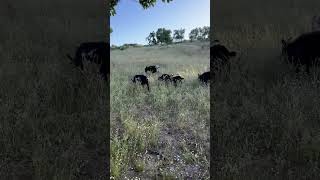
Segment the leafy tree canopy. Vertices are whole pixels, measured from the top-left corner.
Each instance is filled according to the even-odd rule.
[[[191,31],[189,34],[189,38],[191,41],[198,40],[202,41],[203,40],[209,40],[210,36],[210,28],[209,26],[205,26],[203,27],[201,29],[201,27],[193,29]]]
[[[146,39],[147,40],[149,45],[154,45],[158,44],[158,42],[156,38],[156,34],[153,30],[153,33],[152,31]]]
[[[184,38],[185,29],[180,29],[178,30],[174,30],[173,39],[174,39],[178,41],[178,40],[182,41]]]
[[[171,30],[163,28],[159,28],[156,33],[157,43],[163,44],[166,43],[164,44],[168,44],[172,43],[173,39],[172,40],[171,33],[172,33]]]
[[[157,0],[138,0],[139,4],[145,9],[146,9],[152,6],[152,7],[156,4]],[[113,16],[116,14],[115,8],[119,2],[121,0],[110,0],[110,15]],[[160,0],[165,3],[168,3],[174,0]]]

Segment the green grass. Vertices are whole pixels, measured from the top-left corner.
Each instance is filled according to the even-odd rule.
[[[16,1],[4,1],[0,2],[0,98],[0,179],[21,179],[44,180],[59,179],[63,180],[82,179],[95,179],[107,176],[105,159],[107,150],[106,143],[108,123],[107,112],[108,93],[105,82],[93,72],[83,76],[69,64],[69,60],[65,57],[66,53],[74,54],[75,48],[80,42],[102,40],[105,36],[103,19],[104,11],[101,1],[77,1],[77,3],[65,1],[35,1],[26,2]]]
[[[193,43],[184,43],[166,46],[157,46],[137,48],[129,48],[122,51],[116,50],[111,50],[111,147],[111,175],[116,179],[130,178],[137,177],[144,179],[152,179],[156,178],[169,179],[180,178],[209,179],[209,159],[209,87],[203,86],[197,81],[197,74],[209,70],[209,46],[208,42],[195,42]],[[133,84],[130,79],[137,74],[143,74],[145,66],[159,63],[161,73],[177,73],[185,78],[185,82],[176,88],[172,85],[166,86],[165,84],[159,83],[157,79],[160,74],[154,75],[149,75],[151,93],[145,88]],[[149,153],[150,151],[158,153]]]
[[[293,0],[273,1],[252,0],[238,1],[225,0],[215,2],[214,15],[214,38],[219,40],[230,48],[238,51],[240,56],[232,60],[232,68],[229,81],[223,81],[218,78],[216,83],[212,85],[211,114],[211,126],[213,154],[212,174],[215,179],[320,179],[319,159],[320,147],[319,130],[320,126],[319,115],[320,100],[319,91],[319,68],[313,68],[313,75],[309,77],[302,74],[296,75],[293,68],[286,64],[279,56],[281,52],[281,39],[307,32],[311,30],[311,17],[319,13],[316,7],[320,7],[319,1],[312,0],[306,1]]]

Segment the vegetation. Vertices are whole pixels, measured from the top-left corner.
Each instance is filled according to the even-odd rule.
[[[202,28],[200,28],[200,37],[199,35],[198,40],[209,40],[210,38],[209,34],[210,36],[210,27],[209,26],[205,26]]]
[[[168,30],[164,28],[159,28],[156,33],[157,43],[160,44],[171,44],[173,40],[171,36],[172,31],[170,30]]]
[[[152,46],[140,48],[130,48],[123,51],[111,50],[111,129],[111,174],[114,179],[136,178],[147,179],[209,179],[209,87],[200,84],[197,78],[198,73],[202,73],[209,69],[209,42],[197,42],[193,43],[182,43],[170,45],[170,47],[156,46]],[[134,85],[130,80],[135,74],[143,73],[145,66],[159,63],[161,73],[177,73],[184,77],[186,81],[176,87],[171,84],[167,85],[160,83],[157,79],[159,74],[148,76],[150,83],[150,92],[145,88],[138,85]]]
[[[212,153],[212,175],[213,179],[320,179],[319,163],[320,159],[320,123],[319,119],[320,109],[319,67],[312,69],[312,75],[299,74],[279,56],[281,52],[281,39],[296,36],[311,30],[311,20],[313,15],[319,14],[320,1],[314,0],[307,1],[293,0],[274,1],[252,0],[235,1],[231,0],[225,0],[217,2],[213,10],[214,18],[214,36],[229,48],[237,50],[241,56],[232,60],[231,74],[228,81],[218,78],[211,88],[212,95],[211,102],[211,129],[212,137],[211,141]]]
[[[172,36],[171,35],[171,30],[168,30],[164,28],[158,28],[158,29],[155,33],[154,31],[150,33],[148,37],[145,39],[147,40],[149,45],[166,44],[171,44],[173,40]]]
[[[185,29],[182,29],[174,30],[174,33],[172,37],[171,34],[171,30],[168,30],[164,28],[159,28],[157,31],[157,32],[152,31],[146,39],[147,40],[149,45],[166,44],[171,44],[175,39],[175,42],[182,42],[184,41],[184,37]],[[205,26],[202,28],[196,28],[191,31],[189,35],[189,37],[191,41],[197,40],[201,41],[205,41],[209,40],[210,28],[211,27]]]
[[[116,49],[120,50],[124,50],[128,48],[137,48],[145,46],[143,45],[134,43],[132,44],[124,44],[120,46],[112,45],[110,49],[112,50],[116,50]]]
[[[178,30],[174,30],[173,38],[174,40],[182,42],[184,38],[185,29],[180,29]]]
[[[156,4],[157,0],[139,0],[140,5],[145,9],[149,9],[147,8],[152,7]],[[110,15],[113,16],[117,13],[116,12],[115,9],[120,0],[110,0]],[[166,2],[168,3],[174,0],[162,0],[162,2]]]
[[[189,38],[191,41],[200,40],[200,41],[203,40],[209,40],[210,28],[211,27],[205,26],[202,28],[199,27],[199,28],[192,29],[189,34]]]
[[[199,35],[199,29],[197,28],[193,29],[192,29],[189,34],[189,38],[191,42],[192,41],[196,40]]]
[[[116,14],[116,10],[114,9],[116,9],[116,5],[118,4],[120,0],[110,0],[110,16],[114,16]]]
[[[119,49],[117,48],[119,47],[113,44],[112,46],[111,44],[111,50],[115,49]]]
[[[147,40],[149,45],[157,45],[158,44],[156,36],[156,34],[154,31],[150,33],[149,36],[145,39]]]
[[[80,0],[75,3],[62,0],[51,1],[47,0],[17,1],[0,1],[1,20],[0,24],[1,28],[0,39],[1,44],[0,53],[0,172],[1,179],[49,180],[107,179],[108,175],[106,159],[108,136],[108,100],[109,93],[105,81],[99,77],[99,67],[88,64],[83,74],[70,63],[64,54],[69,53],[73,56],[79,43],[89,40],[103,40],[105,36],[105,30],[101,21],[104,9],[100,1],[94,1]],[[91,24],[84,26],[84,21]]]

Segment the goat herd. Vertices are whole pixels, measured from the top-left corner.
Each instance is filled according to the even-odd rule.
[[[236,52],[232,51],[230,51],[224,46],[220,44],[216,44],[210,47],[210,60],[214,62],[213,74],[214,76],[218,69],[219,70],[223,67],[227,67],[229,70],[230,68],[229,58],[236,56]],[[162,81],[168,84],[169,83],[173,83],[174,86],[177,86],[178,81],[180,84],[184,78],[179,75],[167,74],[162,74],[157,80]],[[135,75],[132,80],[133,84],[138,82],[142,85],[145,86],[145,84],[150,92],[149,84],[147,76],[143,75],[139,74],[141,75]],[[198,80],[202,83],[206,84],[207,85],[210,81],[210,71],[206,72],[202,73],[204,74],[198,74]],[[154,73],[158,72],[159,66],[157,65],[151,65],[153,66],[148,66],[144,69],[146,74],[149,72]],[[214,43],[219,43],[219,41],[215,39]]]
[[[292,41],[290,37],[288,40],[282,40],[282,56],[286,56],[289,63],[293,64],[296,68],[296,72],[299,72],[299,67],[306,65],[306,71],[309,75],[311,66],[316,63],[316,60],[320,58],[320,30],[310,32],[304,33],[293,40]],[[82,71],[83,67],[83,59],[93,62],[100,65],[100,73],[106,81],[108,79],[109,75],[110,64],[108,60],[110,55],[110,47],[108,43],[102,42],[86,42],[88,43],[83,43],[77,48],[74,59],[70,55],[66,55],[72,62],[76,67],[80,67]],[[210,56],[212,75],[215,75],[216,70],[220,70],[220,67],[227,67],[227,70],[230,70],[230,65],[229,58],[236,56],[237,53],[233,51],[230,51],[224,46],[218,43],[220,42],[216,40],[212,42],[217,43],[217,44],[210,46]],[[158,79],[159,81],[163,81],[167,83],[171,83],[175,86],[179,83],[181,83],[184,78],[178,75],[168,74],[162,74]],[[149,84],[147,76],[139,74],[141,75],[135,75],[132,80],[133,83],[139,83],[144,86],[146,85],[150,92]],[[207,84],[210,80],[210,71],[202,74],[198,76],[199,81]],[[158,72],[159,66],[157,65],[153,65],[145,67],[145,73],[149,72],[154,73]]]
[[[290,38],[286,40],[282,39],[281,41],[282,45],[282,57],[286,57],[287,62],[294,65],[297,73],[299,72],[301,67],[306,66],[305,70],[307,74],[310,74],[310,69],[311,65],[320,64],[316,61],[320,59],[320,30],[315,30],[315,31],[304,33],[299,36],[293,40]],[[237,53],[233,51],[229,51],[226,47],[220,44],[218,40],[212,41],[217,44],[212,45],[210,48],[210,56],[212,75],[214,76],[217,71],[224,67],[227,72],[230,70],[230,58],[236,56]],[[184,79],[180,76],[175,76],[167,74],[162,74],[157,80],[168,82],[172,82],[176,86],[177,82],[182,82],[180,81]],[[147,85],[149,90],[148,78],[143,75],[136,75],[132,80],[134,83],[139,82],[143,85]],[[210,72],[206,72],[198,76],[198,79],[206,84],[210,81]],[[145,68],[145,72],[150,71],[153,73],[157,72],[158,66],[149,66]]]
[[[167,83],[165,84],[172,83],[173,83],[174,86],[177,86],[177,83],[181,83],[183,82],[181,81],[185,79],[179,75],[169,74],[162,74],[159,78],[158,76],[158,80]],[[143,75],[139,74],[141,75],[136,75],[131,79],[133,83],[137,83],[138,82],[143,86],[147,86],[148,91],[150,91],[149,82],[147,76]],[[210,78],[210,72],[206,72],[198,76],[198,79],[202,82],[206,84],[209,82]],[[145,71],[146,75],[148,72],[154,73],[158,72],[158,69],[161,68],[157,65],[151,65],[153,66],[147,66],[145,69]]]

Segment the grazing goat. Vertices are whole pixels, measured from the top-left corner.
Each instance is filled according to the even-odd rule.
[[[178,75],[174,76],[173,74],[169,75],[170,74],[163,74],[157,79],[160,81],[165,81],[167,83],[171,82],[172,83],[176,86],[178,82],[182,82],[183,79],[184,81],[184,78]]]
[[[172,81],[175,86],[176,86],[179,81],[181,83],[183,79],[184,81],[184,78],[178,75],[177,76],[173,76],[171,79],[171,83]]]
[[[231,56],[232,57],[236,56],[237,53],[234,51],[230,51],[224,46],[220,44],[217,44],[210,47],[210,59],[214,66],[214,70],[218,70],[222,67],[223,67],[227,66],[228,70],[227,68],[228,72],[230,69],[230,64],[229,60]]]
[[[236,52],[234,51],[230,51],[224,46],[220,44],[216,44],[216,45],[210,47],[210,56],[212,60],[219,59],[223,59],[225,60],[230,58],[231,57],[236,56]]]
[[[289,42],[289,40],[286,40],[288,41],[282,39],[282,55],[286,56],[287,57],[289,62],[293,64],[296,68],[296,72],[299,72],[299,66],[304,65],[306,66],[306,71],[309,75],[310,71],[310,68],[313,63],[315,63],[317,58],[320,58],[320,31],[313,31],[315,32],[311,32],[303,34],[298,37],[294,40]]]
[[[135,75],[132,80],[133,83],[141,82],[139,83],[143,86],[145,86],[146,84],[148,91],[150,91],[148,79],[145,75]]]
[[[172,77],[174,76],[172,75],[167,74],[163,74],[157,79],[160,81],[170,82]]]
[[[100,65],[100,69],[99,71],[100,73],[104,78],[106,81],[107,79],[109,67],[109,63],[107,61],[109,57],[110,53],[110,47],[108,43],[104,42],[88,42],[84,43],[81,43],[79,47],[77,48],[74,59],[68,54],[67,53],[67,57],[74,63],[76,67],[80,67],[82,71],[84,69],[83,64],[83,60],[85,59],[91,62],[93,62]]]
[[[153,73],[154,73],[158,72],[159,66],[157,65],[151,65],[153,66],[149,66],[145,67],[145,72],[147,73],[149,71]]]
[[[202,82],[206,84],[210,81],[210,71],[208,72],[204,72],[204,73],[200,75],[199,73],[198,75],[198,79]]]

